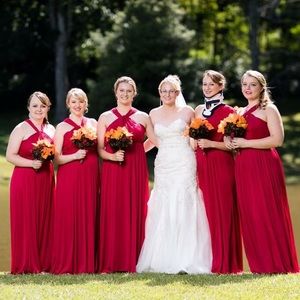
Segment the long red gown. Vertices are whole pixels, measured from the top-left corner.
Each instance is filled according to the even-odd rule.
[[[11,273],[14,274],[48,272],[51,262],[51,240],[50,236],[51,228],[51,221],[53,201],[54,181],[54,175],[53,164],[47,160],[38,171],[28,167],[15,167],[11,178],[10,187],[10,213],[11,235]],[[33,159],[32,152],[33,147],[32,143],[36,143],[38,139],[47,139],[53,141],[46,133],[38,130],[31,120],[25,120],[36,132],[21,143],[18,154],[23,157],[29,159]]]
[[[250,268],[253,273],[277,273],[298,272],[299,270],[291,221],[285,184],[284,173],[281,161],[277,152],[274,148],[268,149],[260,149],[242,148],[236,156],[236,178],[239,207],[244,245]],[[244,114],[248,124],[245,137],[247,139],[258,139],[266,137],[270,135],[266,122],[252,114],[257,108],[256,106]]]
[[[118,118],[108,126],[107,130],[121,126],[125,126],[133,135],[133,143],[129,148],[125,150],[125,159],[122,165],[114,161],[104,160],[102,165],[101,176],[100,225],[100,245],[98,253],[98,272],[104,273],[117,272],[135,272],[137,262],[144,238],[144,231],[147,203],[149,197],[148,176],[146,156],[144,151],[143,144],[145,133],[145,128],[129,117],[137,111],[132,108],[126,115],[122,116],[115,107],[112,111]],[[114,152],[107,143],[105,151]]]
[[[99,162],[96,144],[93,148],[88,150],[86,157],[82,161],[76,160],[59,166],[57,173],[57,181],[54,205],[54,236],[52,273],[57,274],[68,273],[72,274],[85,273],[93,273],[95,269],[95,238],[97,202],[99,198]],[[74,131],[81,127],[68,118],[63,121],[73,126],[72,130],[65,133],[63,141],[62,154],[66,155],[74,153],[78,150],[71,140]]]
[[[234,160],[232,155],[229,151],[225,151],[213,148],[209,148],[204,150],[198,148],[196,152],[197,164],[197,172],[199,185],[203,193],[204,201],[210,228],[211,235],[213,259],[212,266],[212,272],[217,273],[236,273],[241,272],[243,268],[242,257],[242,248],[236,194],[234,172]],[[210,139],[214,141],[223,141],[223,135],[217,132],[219,122],[233,112],[233,108],[222,104],[216,108],[211,116],[207,118],[214,128]]]

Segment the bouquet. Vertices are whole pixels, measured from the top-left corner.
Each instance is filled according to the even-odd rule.
[[[219,123],[218,128],[218,132],[223,134],[232,138],[237,137],[243,137],[246,131],[247,125],[246,119],[243,116],[236,113],[231,113]]]
[[[230,137],[232,139],[235,137],[242,137],[245,135],[246,129],[248,125],[246,120],[242,115],[235,113],[231,113],[219,123],[218,127],[218,131],[226,136]],[[238,153],[238,150],[233,150],[234,154]]]
[[[72,136],[71,139],[74,145],[79,149],[87,149],[91,148],[96,145],[97,139],[96,130],[93,128],[84,126],[79,129],[74,131]],[[83,160],[80,160],[81,164]]]
[[[97,137],[95,129],[93,128],[86,127],[84,126],[77,130],[74,130],[73,135],[71,138],[72,141],[75,146],[79,149],[87,149],[93,147],[96,143]]]
[[[46,139],[41,139],[34,143],[33,144],[32,155],[34,159],[42,161],[42,162],[47,161],[53,160],[55,155],[55,147],[53,143]]]
[[[208,120],[199,118],[195,118],[191,123],[190,126],[187,127],[184,134],[187,136],[187,135],[194,139],[209,138],[211,132],[214,128]]]
[[[118,127],[115,129],[110,129],[110,130],[106,132],[105,137],[106,140],[113,150],[117,151],[120,150],[126,150],[133,142],[133,135],[129,132],[128,131],[126,127]],[[122,164],[122,162],[119,163]]]

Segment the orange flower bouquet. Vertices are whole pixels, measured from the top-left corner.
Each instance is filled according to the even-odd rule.
[[[92,147],[97,144],[96,143],[97,137],[95,129],[88,127],[84,126],[79,129],[74,131],[72,136],[71,139],[74,145],[79,149],[87,149]]]
[[[226,136],[230,137],[232,139],[235,137],[242,137],[245,135],[246,129],[248,125],[246,120],[242,115],[235,113],[231,113],[219,123],[218,127],[218,131]],[[233,150],[234,155],[235,154],[239,153],[239,152],[240,151],[237,149]]]
[[[55,147],[53,143],[46,139],[40,139],[35,143],[33,143],[32,155],[34,159],[42,161],[42,162],[47,161],[53,160],[55,155]],[[36,172],[38,171],[37,169]]]
[[[245,134],[247,126],[247,122],[245,118],[243,116],[236,113],[231,113],[219,123],[218,128],[218,132],[223,134],[232,138],[237,137],[243,137]]]
[[[206,139],[210,137],[211,132],[214,128],[208,120],[199,118],[195,118],[191,123],[190,126],[187,127],[184,134],[187,136],[190,136],[191,138],[198,139],[204,138]]]
[[[74,131],[72,136],[71,139],[74,145],[79,149],[84,149],[89,150],[87,149],[91,148],[96,145],[97,139],[96,131],[95,129],[91,127],[84,126],[79,129]],[[80,160],[81,164],[83,160]]]
[[[133,142],[133,135],[128,131],[126,127],[118,127],[115,129],[110,129],[110,130],[106,132],[105,137],[106,140],[111,147],[114,151],[122,150],[126,150]],[[122,162],[120,162],[121,166]]]
[[[34,159],[44,161],[49,161],[54,159],[55,151],[55,147],[53,143],[46,139],[41,139],[34,143],[33,144],[32,154]]]

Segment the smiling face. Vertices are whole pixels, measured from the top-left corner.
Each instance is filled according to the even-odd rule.
[[[46,118],[47,118],[47,114],[49,110],[49,106],[41,101],[36,95],[33,95],[30,99],[29,104],[28,102],[28,107],[30,118],[31,118],[37,121],[43,121],[45,117]]]
[[[121,82],[117,85],[115,93],[117,100],[118,103],[124,105],[131,105],[133,101],[133,99],[136,93],[134,87],[130,84],[126,82]]]
[[[177,97],[179,93],[175,86],[168,82],[164,82],[160,87],[159,92],[161,101],[162,101],[164,105],[168,105],[170,106],[175,105],[175,102]]]
[[[77,97],[74,95],[70,95],[67,102],[67,106],[71,114],[72,114],[78,117],[82,117],[84,114],[87,108],[87,103],[84,98],[78,97]]]
[[[242,79],[242,92],[245,98],[249,101],[256,101],[260,99],[260,96],[263,90],[263,88],[259,81],[254,77],[248,75],[244,75]]]
[[[214,82],[212,78],[210,76],[206,75],[203,78],[202,85],[202,89],[203,93],[206,98],[210,98],[221,92],[224,88],[223,84],[221,84]]]

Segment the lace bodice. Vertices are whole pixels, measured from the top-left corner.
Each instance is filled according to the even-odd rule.
[[[165,125],[158,123],[155,124],[154,129],[155,133],[159,140],[159,148],[166,147],[189,147],[189,139],[183,135],[184,130],[186,126],[186,125],[185,121],[181,119],[177,119],[169,124],[170,125]]]

